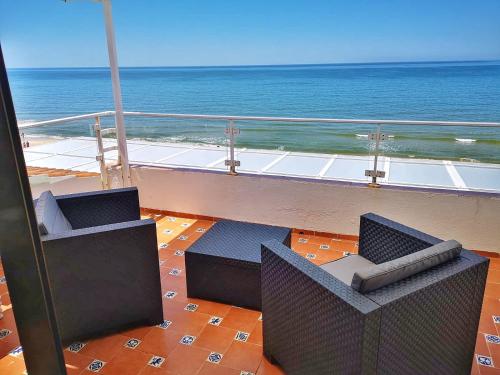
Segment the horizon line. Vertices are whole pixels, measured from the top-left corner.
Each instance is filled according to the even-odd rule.
[[[498,59],[482,59],[460,60],[422,60],[410,61],[406,60],[400,61],[363,62],[311,63],[270,64],[248,64],[226,65],[146,65],[142,66],[124,65],[119,66],[119,68],[135,69],[144,68],[234,68],[257,67],[279,67],[294,66],[298,67],[309,66],[332,66],[355,65],[376,65],[399,64],[435,64],[458,63],[477,63],[500,62],[500,58]],[[45,69],[109,69],[109,66],[55,66],[51,67],[11,67],[6,69],[10,70],[17,69],[21,70],[26,69],[36,69],[40,70]]]

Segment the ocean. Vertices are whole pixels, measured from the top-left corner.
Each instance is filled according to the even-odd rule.
[[[500,121],[500,62],[439,62],[435,63],[400,63],[211,67],[168,67],[124,68],[120,69],[124,111],[229,115],[398,119],[480,121]],[[51,69],[10,69],[8,73],[16,111],[19,122],[30,122],[114,109],[110,76],[108,68],[55,68]],[[500,163],[500,129],[448,127],[396,126],[382,125],[382,131],[392,137],[381,145],[382,153],[388,156],[454,160],[471,159],[483,162]],[[371,154],[374,146],[363,136],[376,130],[372,125],[274,123],[244,122],[237,124],[241,132],[237,139],[237,147],[337,154]],[[224,121],[154,119],[126,117],[127,137],[135,139],[225,145]],[[91,121],[86,121],[33,129],[25,133],[64,136],[89,136]],[[475,139],[470,143],[459,142],[455,139]],[[106,119],[103,124],[109,127],[111,119]]]

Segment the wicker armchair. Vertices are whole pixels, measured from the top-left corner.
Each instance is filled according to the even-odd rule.
[[[43,248],[60,334],[64,343],[99,335],[131,326],[143,324],[157,324],[163,321],[162,301],[157,248],[156,227],[154,220],[140,220],[140,209],[137,189],[133,188],[60,196],[56,197],[57,204],[71,226],[72,230],[59,233],[42,235]]]
[[[457,257],[445,263],[368,293],[362,294],[275,240],[262,245],[262,298],[264,353],[269,360],[278,364],[289,374],[470,374],[489,260],[474,253],[463,249]],[[359,254],[374,263],[378,264],[410,254],[436,244],[441,240],[373,214],[361,216]]]

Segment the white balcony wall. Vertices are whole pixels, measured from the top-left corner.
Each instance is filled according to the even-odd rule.
[[[312,181],[279,177],[247,175],[231,176],[217,172],[177,170],[151,167],[133,167],[132,172],[133,183],[139,187],[141,207],[203,215],[327,232],[357,235],[359,227],[359,215],[368,212],[373,212],[444,239],[457,239],[467,248],[500,252],[500,194],[465,193],[456,191],[399,188],[395,187],[375,189],[360,185],[342,184],[330,181]]]

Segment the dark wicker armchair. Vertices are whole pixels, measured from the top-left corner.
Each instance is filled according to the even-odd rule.
[[[140,212],[137,188],[132,188],[120,189],[62,196],[55,197],[57,205],[69,224],[71,230],[42,235],[43,247],[46,263],[60,334],[64,343],[99,335],[131,326],[143,324],[159,324],[163,319],[162,302],[157,247],[156,226],[154,220],[140,220]]]
[[[262,299],[264,350],[266,357],[281,366],[287,374],[470,374],[489,260],[464,249],[452,260],[376,290],[362,294],[275,240],[262,245]],[[441,240],[373,214],[361,216],[359,254],[377,265],[410,254],[441,242]]]

